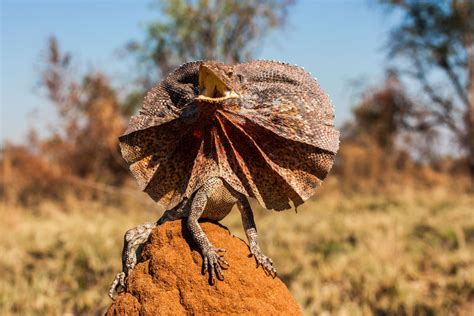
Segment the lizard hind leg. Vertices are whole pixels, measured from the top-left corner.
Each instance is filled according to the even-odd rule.
[[[143,246],[148,239],[151,232],[155,227],[169,221],[175,220],[183,217],[186,215],[187,207],[187,200],[185,200],[174,208],[170,210],[165,211],[159,220],[155,223],[147,223],[139,225],[127,231],[124,236],[124,244],[122,252],[122,272],[117,274],[109,289],[109,297],[114,300],[114,294],[117,293],[126,288],[125,281],[126,278],[136,265],[140,257]]]
[[[147,240],[153,228],[156,227],[157,223],[145,223],[128,230],[124,236],[124,244],[122,252],[122,272],[118,273],[112,283],[108,293],[110,298],[114,300],[114,294],[117,293],[126,288],[125,283],[126,278],[136,265],[141,254],[144,244]]]
[[[243,195],[239,200],[238,206],[241,213],[242,222],[244,227],[245,232],[249,243],[249,247],[251,252],[251,256],[255,257],[257,264],[257,268],[261,265],[266,273],[274,278],[276,277],[277,273],[276,269],[273,266],[273,261],[268,257],[263,254],[260,249],[258,242],[258,236],[252,210],[248,201]]]

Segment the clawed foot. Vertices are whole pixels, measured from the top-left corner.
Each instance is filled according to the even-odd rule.
[[[126,278],[136,265],[140,257],[142,246],[147,240],[152,230],[156,225],[155,223],[145,223],[127,231],[124,237],[124,245],[122,253],[122,267],[123,271],[117,274],[113,282],[112,283],[108,294],[111,299],[114,300],[114,294],[126,289],[125,282]]]
[[[225,249],[211,247],[203,251],[203,274],[205,274],[209,271],[210,280],[210,284],[213,285],[214,283],[214,279],[217,277],[218,280],[222,281],[224,280],[223,271],[221,270],[226,270],[229,266],[228,262],[224,259],[223,254],[218,254],[225,252]]]
[[[119,274],[118,272],[113,282],[112,283],[108,293],[109,297],[113,300],[114,300],[114,294],[119,292],[125,289],[125,276],[126,278],[125,272],[120,272]]]
[[[266,273],[274,278],[276,277],[277,273],[276,269],[273,266],[273,262],[270,258],[266,256],[261,253],[260,249],[256,248],[252,248],[251,251],[251,255],[249,256],[254,256],[257,262],[257,268],[261,265]]]

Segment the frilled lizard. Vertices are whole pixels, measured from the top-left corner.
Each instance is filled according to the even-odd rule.
[[[158,221],[137,226],[126,232],[122,257],[123,271],[116,276],[109,293],[112,298],[115,291],[125,287],[125,278],[136,264],[143,245],[154,227],[167,221],[186,218],[187,227],[203,255],[203,274],[209,272],[210,284],[216,279],[223,280],[223,270],[229,267],[223,256],[224,249],[217,249],[211,244],[198,223],[198,219],[222,220],[237,203],[252,255],[268,274],[275,276],[276,272],[271,259],[262,254],[258,242],[256,227],[248,198],[255,198],[265,208],[279,211],[291,208],[290,201],[297,207],[311,196],[332,167],[339,143],[339,133],[334,127],[334,112],[329,100],[312,77],[300,67],[273,61],[255,61],[234,65],[226,65],[212,60],[186,63],[169,75],[148,93],[138,115],[132,117],[128,129],[119,139],[123,157],[128,163],[142,190],[168,209]]]

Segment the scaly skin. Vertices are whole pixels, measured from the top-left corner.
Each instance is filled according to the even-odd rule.
[[[334,112],[329,99],[312,76],[300,67],[276,61],[254,60],[242,64],[228,65],[214,61],[199,61],[183,64],[148,92],[138,114],[132,117],[125,133],[119,138],[122,155],[127,162],[141,189],[155,201],[168,209],[157,223],[141,225],[127,232],[124,242],[123,271],[118,274],[111,288],[111,295],[118,289],[125,287],[125,279],[139,258],[142,244],[148,237],[153,227],[169,220],[187,217],[187,226],[203,255],[203,273],[209,272],[210,282],[223,278],[223,272],[228,266],[223,257],[223,249],[217,249],[211,244],[198,223],[199,217],[219,222],[229,213],[233,205],[238,204],[251,253],[270,276],[277,274],[270,259],[261,253],[252,213],[247,198],[254,198],[266,209],[280,211],[299,206],[313,195],[332,167],[339,144],[339,133],[334,126]]]
[[[209,273],[209,281],[212,286],[216,279],[223,281],[224,277],[223,271],[229,267],[223,256],[225,249],[215,248],[208,239],[197,221],[201,218],[220,222],[228,214],[236,203],[240,211],[243,225],[249,244],[250,252],[256,259],[257,267],[261,265],[266,272],[274,277],[277,275],[271,259],[262,254],[258,242],[258,237],[251,207],[246,197],[234,190],[220,178],[211,178],[197,191],[193,197],[171,210],[166,211],[156,223],[145,223],[127,231],[124,237],[124,245],[122,253],[122,267],[123,271],[117,274],[109,290],[109,296],[113,299],[115,293],[126,288],[125,280],[138,262],[143,244],[147,241],[152,229],[167,221],[187,218],[187,226],[203,257],[203,274]]]

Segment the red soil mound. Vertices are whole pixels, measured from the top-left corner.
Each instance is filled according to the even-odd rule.
[[[225,227],[209,222],[201,223],[202,228],[215,247],[226,249],[225,258],[230,265],[229,269],[224,272],[225,281],[217,281],[215,285],[211,286],[207,275],[202,275],[202,258],[184,225],[181,221],[167,222],[158,228],[154,229],[142,253],[142,262],[138,264],[127,280],[127,292],[120,293],[115,301],[109,308],[106,315],[162,315],[227,313],[242,314],[301,314],[301,310],[283,283],[277,278],[273,279],[265,273],[261,267],[257,269],[255,259],[249,256],[249,250],[246,244],[240,239],[231,235]]]

